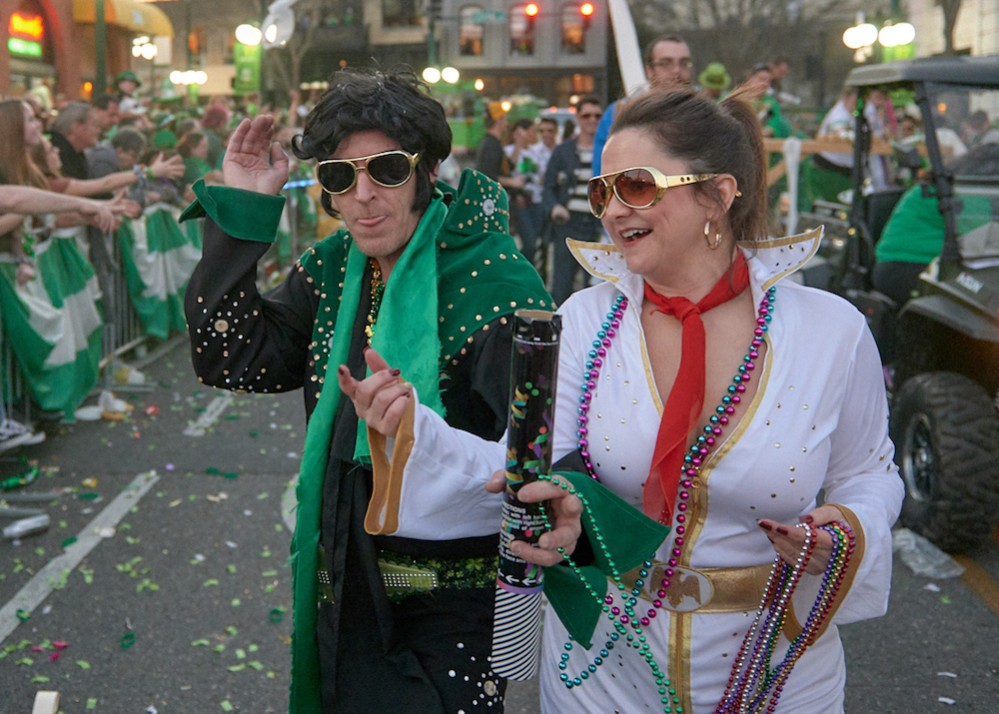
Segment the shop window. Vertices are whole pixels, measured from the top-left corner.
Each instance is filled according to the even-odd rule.
[[[459,36],[459,54],[463,56],[483,56],[483,48],[484,26],[478,19],[484,11],[481,6],[469,5],[461,8],[460,13]]]
[[[382,23],[383,27],[406,27],[417,26],[421,24],[421,18],[417,6],[417,0],[382,0]]]
[[[533,56],[535,48],[535,24],[541,8],[537,2],[526,2],[528,3],[510,6],[508,27],[510,40],[510,56]]]

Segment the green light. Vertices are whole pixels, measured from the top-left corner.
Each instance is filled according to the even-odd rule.
[[[8,50],[13,55],[17,55],[41,58],[43,54],[43,49],[41,43],[26,40],[12,37],[8,39]]]

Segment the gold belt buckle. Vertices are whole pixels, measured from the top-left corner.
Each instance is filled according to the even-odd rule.
[[[378,564],[386,591],[388,595],[401,594],[413,591],[429,591],[439,587],[437,574],[433,569],[398,564],[379,559]]]
[[[708,605],[714,597],[714,587],[710,579],[703,573],[698,570],[676,565],[673,569],[673,575],[670,579],[670,587],[666,590],[666,594],[662,601],[665,608],[672,611],[683,613],[696,611]],[[656,591],[665,576],[666,564],[657,564],[652,571],[652,575],[646,585],[649,595]]]
[[[664,609],[680,613],[686,613],[698,611],[714,613],[747,611],[756,608],[764,593],[771,564],[733,568],[711,568],[697,569],[681,566],[674,567],[669,587],[662,598],[657,596],[668,565],[656,561],[639,589],[639,597],[649,601],[660,600]],[[636,569],[622,575],[622,582],[630,589],[635,589],[639,571]]]

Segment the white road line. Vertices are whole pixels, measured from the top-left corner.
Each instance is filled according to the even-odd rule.
[[[184,436],[197,437],[203,436],[207,431],[219,418],[235,397],[232,392],[225,391],[210,402],[205,410],[195,422],[190,422],[187,427],[183,432]]]
[[[154,470],[137,475],[131,483],[80,532],[75,542],[68,546],[62,554],[52,559],[8,602],[0,610],[0,644],[21,624],[17,615],[18,609],[31,613],[47,598],[64,572],[73,570],[103,539],[99,534],[100,529],[115,527],[160,478]]]

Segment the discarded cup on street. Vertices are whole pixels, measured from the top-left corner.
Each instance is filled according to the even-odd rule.
[[[917,575],[937,579],[944,579],[958,577],[964,572],[964,567],[950,556],[924,537],[906,528],[898,528],[893,531],[893,549],[901,560]]]
[[[34,516],[20,519],[15,521],[3,529],[3,537],[10,539],[18,539],[31,534],[39,533],[47,530],[51,522],[50,518],[46,513]]]

